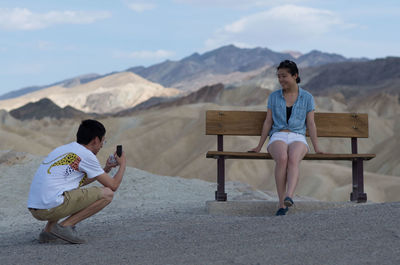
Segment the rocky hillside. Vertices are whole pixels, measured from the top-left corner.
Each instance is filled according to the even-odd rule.
[[[139,113],[139,112],[144,111],[174,107],[192,104],[207,103],[211,103],[229,106],[251,106],[265,104],[271,91],[259,86],[225,86],[222,84],[214,84],[216,85],[206,86],[185,96],[170,99],[160,98],[152,98],[147,101],[140,104],[133,108],[124,110],[116,114],[115,116],[127,116]]]
[[[363,62],[349,62],[325,65],[313,69],[315,73],[313,78],[310,79],[305,85],[308,89],[316,95],[331,95],[337,93],[342,93],[346,98],[363,97],[377,94],[382,92],[394,95],[400,95],[400,57],[388,57],[386,58]]]
[[[0,95],[0,100],[3,100],[15,98],[27,94],[53,86],[72,87],[77,85],[84,84],[99,78],[103,76],[101,76],[96,74],[87,74],[71,78],[58,82],[49,85],[41,86],[34,86],[22,88],[2,95]]]
[[[62,108],[57,105],[48,98],[44,98],[36,102],[29,103],[19,108],[10,111],[10,115],[17,119],[21,120],[36,119],[42,119],[46,117],[58,119],[66,118],[67,119],[81,118],[85,118],[89,117],[89,115],[70,106],[65,106],[67,107]]]
[[[153,97],[170,97],[178,95],[181,92],[172,88],[166,88],[158,84],[149,81],[131,72],[123,72],[110,75],[82,84],[71,87],[58,86],[54,86],[21,96],[17,98],[0,101],[0,108],[7,110],[18,108],[30,102],[38,101],[43,98],[50,98],[54,103],[63,108],[69,105],[77,109],[85,112],[100,113],[110,113],[133,107]]]

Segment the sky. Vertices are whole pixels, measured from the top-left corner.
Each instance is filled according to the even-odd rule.
[[[400,0],[279,0],[116,0],[112,1],[98,0],[0,0],[0,95],[24,87],[49,84],[80,75],[92,73],[104,74],[116,71],[122,71],[134,66],[148,66],[168,60],[179,60],[196,52],[203,53],[230,44],[243,48],[263,47],[278,52],[291,50],[305,53],[315,50],[340,54],[346,57],[366,57],[372,59],[390,56],[400,56]]]

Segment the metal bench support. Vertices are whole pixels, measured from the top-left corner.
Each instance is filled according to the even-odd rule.
[[[367,200],[367,195],[364,191],[364,184],[363,163],[363,159],[361,158],[356,158],[358,159],[353,159],[352,164],[352,191],[350,195],[350,200],[352,201],[356,201],[359,203],[368,201]],[[357,149],[357,138],[352,137],[351,140],[352,152],[353,154],[357,154],[358,150]]]
[[[223,156],[219,156],[217,160],[218,171],[217,180],[217,190],[215,193],[215,197],[216,201],[226,201],[227,199],[227,195],[225,192],[225,157]],[[223,151],[223,135],[218,135],[217,141],[217,145],[218,151]]]

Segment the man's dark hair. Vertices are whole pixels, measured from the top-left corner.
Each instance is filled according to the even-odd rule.
[[[277,68],[277,70],[281,69],[283,68],[288,69],[292,76],[296,74],[298,74],[298,76],[296,80],[296,83],[300,83],[301,79],[300,81],[299,71],[297,66],[295,62],[289,60],[285,60],[281,62]]]
[[[86,120],[83,120],[80,125],[76,137],[77,135],[77,143],[86,145],[90,143],[90,141],[98,137],[100,141],[101,141],[106,132],[106,130],[104,126],[99,122],[95,120],[91,120],[90,119]]]

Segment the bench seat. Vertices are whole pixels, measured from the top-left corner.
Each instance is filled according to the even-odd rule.
[[[222,156],[226,159],[272,159],[271,154],[267,153],[263,153],[241,152],[235,152],[213,151],[208,151],[206,155],[207,158],[213,158],[217,159]],[[365,160],[369,160],[377,156],[374,154],[322,154],[308,153],[302,160],[349,160],[351,161],[359,158]]]

